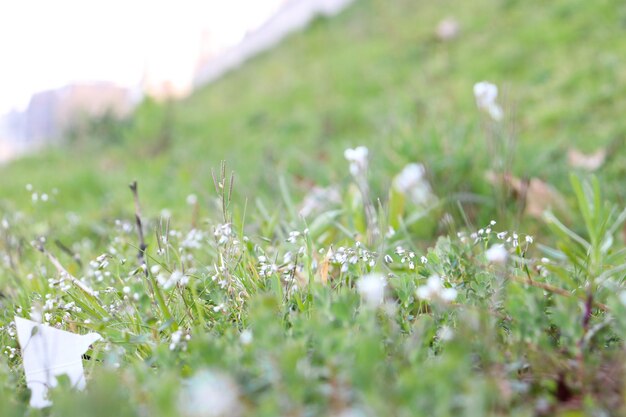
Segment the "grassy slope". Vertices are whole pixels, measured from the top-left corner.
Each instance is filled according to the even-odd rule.
[[[372,149],[374,191],[382,194],[392,177],[407,161],[424,161],[429,167],[439,197],[458,191],[492,194],[483,177],[490,164],[471,90],[473,82],[486,78],[504,86],[507,111],[515,110],[514,123],[519,134],[515,174],[543,177],[564,191],[568,189],[564,151],[572,144],[588,151],[625,137],[625,81],[620,59],[626,51],[626,8],[609,1],[465,1],[447,2],[362,0],[339,18],[322,22],[174,107],[171,144],[160,143],[163,108],[145,104],[117,144],[77,143],[70,149],[32,156],[1,169],[0,220],[6,209],[10,224],[0,245],[17,265],[0,269],[4,311],[1,326],[43,302],[44,294],[56,302],[75,300],[82,310],[51,309],[51,322],[76,331],[94,330],[103,334],[111,350],[96,344],[87,363],[90,390],[80,396],[65,387],[55,392],[53,415],[180,415],[177,397],[184,379],[204,368],[221,370],[235,380],[247,415],[439,415],[493,416],[568,415],[623,413],[623,342],[626,328],[622,270],[609,272],[625,262],[619,239],[597,239],[589,252],[557,234],[536,237],[538,245],[557,240],[576,262],[555,258],[546,277],[538,269],[539,260],[495,266],[486,262],[484,250],[497,239],[481,242],[442,239],[426,253],[429,261],[412,271],[393,251],[403,233],[382,243],[380,253],[393,257],[391,265],[379,261],[372,270],[392,274],[387,287],[388,306],[374,311],[362,305],[354,287],[372,267],[363,258],[343,272],[335,261],[329,268],[328,286],[311,281],[299,291],[284,285],[279,273],[261,277],[261,253],[276,262],[306,246],[302,271],[309,280],[321,280],[323,259],[318,253],[329,245],[311,225],[311,241],[286,242],[286,232],[292,230],[277,193],[279,175],[285,175],[296,195],[304,193],[312,181],[322,184],[349,182],[343,149],[363,143]],[[195,191],[205,200],[213,195],[209,169],[225,157],[238,172],[237,200],[258,195],[282,216],[267,222],[255,209],[249,214],[250,241],[233,234],[224,246],[213,241],[215,214],[199,227],[198,248],[183,245],[187,229],[170,236],[165,253],[157,254],[154,219],[163,206],[175,210],[173,228],[189,213],[184,196]],[[147,280],[136,269],[136,237],[131,227],[109,227],[96,219],[132,218],[132,203],[126,185],[133,178],[140,180],[149,244],[149,265],[161,264],[163,272],[185,269],[190,279],[188,286],[147,285],[162,276],[151,271]],[[70,271],[100,290],[100,303],[73,289],[62,289],[48,278],[61,277],[27,243],[37,235],[48,235],[50,248]],[[19,354],[0,362],[0,415],[13,415],[4,410],[27,401]],[[415,299],[416,290],[434,273],[446,278],[459,292],[454,306]],[[610,197],[623,207],[624,152],[614,152],[599,174]],[[433,40],[432,33],[438,19],[451,14],[460,20],[463,32],[458,40],[444,45]],[[32,183],[38,192],[60,189],[49,204],[32,204],[24,184]],[[334,224],[320,228],[332,235],[334,248],[356,246],[354,239],[342,239]],[[187,350],[170,347],[176,328],[192,334]],[[81,267],[51,243],[57,238],[82,255]],[[596,206],[585,236],[607,227]],[[588,293],[610,312],[581,308]],[[239,338],[242,329],[251,329],[255,338],[248,346]],[[64,216],[69,209],[84,217],[78,226]],[[16,341],[2,331],[0,346],[16,347]],[[106,251],[108,265],[87,262]],[[214,395],[233,393],[225,380]],[[156,302],[151,288],[164,293],[167,302]],[[608,274],[607,285],[596,285],[599,274]],[[521,281],[530,273],[538,289]],[[497,230],[512,230],[498,217]],[[498,283],[507,275],[504,298]],[[489,217],[494,211],[486,205],[480,215]],[[552,285],[562,292],[552,293],[540,284]],[[452,339],[446,340],[444,329],[453,329]],[[125,286],[139,297],[130,301]],[[219,281],[216,264],[224,265]],[[26,213],[15,217],[12,207]]]
[[[174,105],[173,139],[169,148],[157,155],[147,149],[154,149],[163,109],[143,109],[143,120],[124,134],[125,139],[120,146],[85,146],[28,157],[0,169],[4,204],[25,208],[30,196],[22,190],[27,182],[44,192],[56,187],[61,191],[52,210],[38,208],[54,219],[69,209],[98,219],[127,215],[130,207],[126,185],[133,178],[140,180],[149,215],[156,215],[161,208],[180,208],[187,193],[197,192],[205,198],[211,195],[210,169],[225,158],[238,174],[238,191],[247,196],[270,195],[261,191],[277,191],[277,175],[286,175],[304,193],[312,181],[323,184],[347,179],[342,153],[346,147],[362,144],[372,147],[375,188],[381,191],[404,163],[415,160],[425,162],[432,170],[436,190],[441,196],[453,191],[489,192],[482,177],[489,164],[471,92],[472,83],[485,78],[503,86],[505,104],[512,112],[519,143],[515,171],[518,175],[539,176],[566,190],[565,150],[571,145],[589,151],[622,139],[626,134],[626,75],[620,62],[626,51],[626,7],[614,1],[497,1],[489,0],[440,2],[363,0],[336,19],[317,21],[309,30],[291,37],[280,47],[256,59],[215,84],[203,88],[186,101]],[[610,195],[622,203],[626,195],[618,180],[624,176],[624,153],[617,152],[601,172]],[[446,16],[456,16],[463,30],[459,39],[449,43],[437,43],[432,36],[437,21]]]

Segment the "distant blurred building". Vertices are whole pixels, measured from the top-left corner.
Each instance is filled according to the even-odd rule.
[[[33,95],[25,111],[21,112],[14,111],[4,116],[2,120],[0,132],[7,142],[9,138],[15,148],[25,148],[34,147],[59,138],[66,131],[87,118],[100,117],[109,114],[115,117],[121,118],[129,114],[133,106],[131,91],[110,83],[100,82],[96,83],[68,85],[59,89],[42,91]]]

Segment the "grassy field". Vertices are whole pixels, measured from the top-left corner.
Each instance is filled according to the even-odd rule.
[[[4,359],[0,365],[0,415],[23,415],[29,396],[12,322],[14,315],[40,317],[45,323],[80,333],[95,331],[103,336],[84,361],[89,390],[76,394],[64,381],[51,392],[54,407],[30,415],[217,415],[445,416],[624,415],[624,339],[626,328],[624,223],[626,155],[623,149],[626,132],[626,6],[614,0],[474,1],[361,0],[337,18],[316,20],[313,26],[183,101],[164,104],[147,101],[123,124],[100,120],[62,146],[0,166],[0,271]],[[498,84],[504,117],[499,122],[477,107],[472,86],[483,79]],[[568,162],[568,150],[606,151],[606,159],[592,173]],[[452,15],[461,27],[457,37],[444,42],[435,36],[437,23]],[[133,196],[127,184],[137,179],[146,252],[137,235]],[[423,176],[408,178],[400,174],[408,163],[423,163]],[[369,156],[346,161],[345,149],[367,146]],[[80,289],[70,275],[92,290]]]

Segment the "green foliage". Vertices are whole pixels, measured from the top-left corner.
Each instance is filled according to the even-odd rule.
[[[4,184],[0,204],[0,326],[4,358],[0,363],[0,415],[149,415],[510,416],[623,415],[626,320],[623,153],[613,152],[594,177],[571,175],[563,156],[571,145],[590,152],[592,143],[612,149],[626,130],[619,58],[626,49],[621,21],[626,9],[612,1],[557,0],[549,3],[492,0],[431,2],[363,0],[335,19],[318,21],[309,29],[182,102],[160,104],[147,99],[125,125],[102,125],[121,137],[115,146],[85,141],[73,148],[25,158],[0,169]],[[51,391],[52,409],[27,411],[28,394],[12,323],[14,315],[27,317],[32,313],[50,325],[80,333],[95,331],[103,336],[84,361],[89,389],[78,393],[63,380]],[[542,220],[523,217],[524,197],[485,181],[490,168],[502,176],[539,177],[560,189],[571,208],[571,219],[547,212]],[[485,78],[504,86],[504,124],[480,123],[470,86]],[[424,164],[420,195],[394,182],[403,165],[417,161]],[[433,39],[434,23],[448,15],[456,16],[462,28],[459,37],[447,43]],[[364,171],[350,174],[342,151],[357,144],[367,145],[371,152]],[[139,179],[142,229],[147,247],[142,251],[128,181]],[[225,158],[233,164],[237,176],[212,168]],[[96,292],[92,295],[77,286],[69,274]]]

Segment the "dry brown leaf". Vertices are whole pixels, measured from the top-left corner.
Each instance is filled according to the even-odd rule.
[[[565,210],[567,206],[565,201],[561,194],[552,186],[538,178],[532,178],[527,181],[522,180],[512,175],[507,174],[503,176],[499,176],[490,170],[486,175],[487,180],[494,185],[498,185],[504,183],[513,191],[519,199],[524,199],[525,209],[524,214],[537,218],[541,218],[544,212],[549,209]]]
[[[331,251],[329,250],[325,257],[323,259],[320,265],[319,272],[320,279],[323,284],[326,285],[328,280],[328,276],[330,259]]]
[[[578,150],[573,148],[570,148],[567,155],[568,159],[568,163],[570,167],[576,168],[580,168],[589,171],[595,171],[601,167],[604,163],[606,159],[607,153],[605,148],[602,148],[591,154],[585,154]]]
[[[545,182],[537,178],[532,178],[529,183],[526,193],[526,202],[525,213],[534,217],[541,218],[545,211],[552,208],[557,209],[564,209],[566,206],[565,200],[557,190]]]

